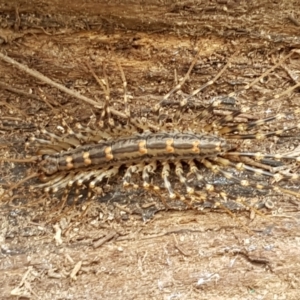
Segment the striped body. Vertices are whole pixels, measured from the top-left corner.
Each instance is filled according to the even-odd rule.
[[[214,135],[202,134],[180,133],[143,133],[145,134],[135,135],[125,138],[121,138],[109,141],[100,142],[96,144],[80,146],[74,149],[51,155],[44,155],[40,164],[40,170],[47,175],[52,175],[61,171],[65,171],[88,168],[106,167],[116,165],[120,165],[126,163],[138,163],[142,161],[149,161],[154,159],[159,160],[188,159],[199,158],[214,157],[227,151],[229,147],[225,140]]]

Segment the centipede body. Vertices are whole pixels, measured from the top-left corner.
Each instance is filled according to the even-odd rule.
[[[44,155],[39,168],[47,175],[52,175],[57,172],[62,171],[66,171],[74,169],[95,168],[108,167],[120,164],[147,162],[154,159],[179,160],[186,160],[196,158],[200,159],[206,157],[215,156],[220,153],[224,153],[229,147],[224,139],[219,138],[212,135],[180,133],[165,133],[153,134],[146,134],[117,139],[110,142],[102,142],[92,145],[82,146],[70,151],[66,151],[52,155]]]

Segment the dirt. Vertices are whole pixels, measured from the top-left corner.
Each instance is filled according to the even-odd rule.
[[[166,210],[156,196],[139,189],[124,191],[117,179],[103,187],[110,191],[107,196],[94,201],[60,207],[58,197],[30,191],[27,183],[19,185],[1,200],[0,220],[0,296],[4,299],[299,299],[299,206],[297,197],[286,195],[268,196],[254,193],[247,198],[274,202],[275,206],[272,210],[264,209],[255,213],[247,211],[225,211],[221,209],[172,209]],[[199,51],[198,60],[183,90],[186,95],[210,80],[231,59],[231,65],[216,83],[204,91],[198,99],[206,104],[214,97],[239,89],[259,76],[299,45],[298,3],[290,1],[273,2],[211,1],[205,3],[194,1],[168,2],[150,1],[146,3],[134,1],[110,2],[100,5],[92,1],[79,2],[31,1],[20,5],[18,0],[0,3],[1,22],[0,31],[1,53],[63,85],[103,105],[104,93],[87,68],[86,63],[91,65],[100,78],[106,73],[110,88],[113,108],[122,112],[123,87],[118,60],[126,77],[130,102],[135,114],[149,116],[149,111],[186,73],[191,63]],[[86,122],[92,115],[99,116],[102,110],[69,95],[0,59],[0,66],[0,133],[1,158],[23,158],[32,156],[32,149],[26,149],[25,142],[43,125],[54,132],[63,119],[72,127],[77,122]],[[280,125],[289,126],[297,123],[300,96],[298,88],[281,98],[263,102],[259,106],[257,101],[270,99],[296,84],[298,79],[300,56],[296,53],[250,89],[238,95],[239,104],[253,107],[249,113],[257,119],[263,118],[272,113],[285,112],[289,118]],[[0,193],[34,172],[34,164],[1,161]],[[243,146],[253,151],[286,153],[295,150],[300,142],[295,134],[292,139],[262,141],[254,141]],[[297,182],[288,182],[285,187],[297,193],[299,189]],[[206,179],[218,184],[221,178],[213,176]],[[240,193],[234,186],[227,188],[227,192]]]

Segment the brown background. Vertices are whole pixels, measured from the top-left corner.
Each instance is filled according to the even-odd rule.
[[[222,211],[161,211],[145,223],[138,217],[130,216],[128,221],[108,217],[104,223],[95,218],[75,218],[82,213],[76,208],[59,221],[59,228],[67,228],[71,219],[73,228],[62,237],[62,244],[54,238],[55,228],[41,217],[34,205],[17,209],[2,205],[0,227],[0,294],[3,299],[237,299],[299,299],[299,214],[296,203],[288,212],[282,203],[275,211],[276,216],[259,216],[251,220],[248,213],[241,213],[236,220]],[[280,53],[299,48],[300,5],[298,1],[153,1],[24,1],[2,0],[0,4],[0,42],[1,52],[57,81],[90,97],[102,99],[103,93],[83,67],[85,59],[106,64],[112,94],[122,95],[121,80],[115,62],[116,56],[123,67],[128,83],[128,88],[137,107],[162,96],[174,85],[174,69],[182,78],[198,49],[202,60],[189,86],[195,87],[211,78],[209,72],[215,73],[214,59],[229,57],[238,46],[243,54],[236,60],[243,61],[255,53],[254,63],[244,62],[248,66],[243,74],[254,72],[258,75],[274,63],[271,58],[278,58]],[[8,157],[24,153],[24,143],[30,129],[29,124],[55,121],[55,116],[63,111],[75,118],[82,113],[90,115],[92,108],[20,71],[0,60],[1,156]],[[15,182],[31,171],[27,164],[1,163],[1,189],[7,188],[7,183]],[[216,86],[211,95],[225,92],[222,86]],[[23,194],[29,201],[40,203],[34,196]],[[77,264],[81,266],[76,276],[71,275]],[[51,108],[40,99],[44,93]],[[275,87],[288,88],[278,85],[263,91],[272,93]],[[247,232],[240,222],[251,228],[252,233]],[[277,78],[280,84],[284,75],[279,72]],[[296,91],[293,99],[295,104],[299,96]],[[26,191],[19,187],[16,193]],[[146,196],[136,194],[135,199]],[[28,94],[21,96],[20,89]]]

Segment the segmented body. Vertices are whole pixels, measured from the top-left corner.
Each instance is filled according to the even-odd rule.
[[[88,168],[102,168],[116,165],[146,162],[150,161],[154,159],[158,160],[162,159],[167,160],[187,160],[195,158],[200,159],[208,157],[213,157],[227,151],[229,147],[224,139],[212,135],[202,134],[176,133],[148,133],[124,138],[120,138],[115,140],[102,142],[96,144],[86,145],[61,153],[50,155],[44,155],[42,160],[39,165],[40,170],[47,175],[52,175],[57,172]]]

